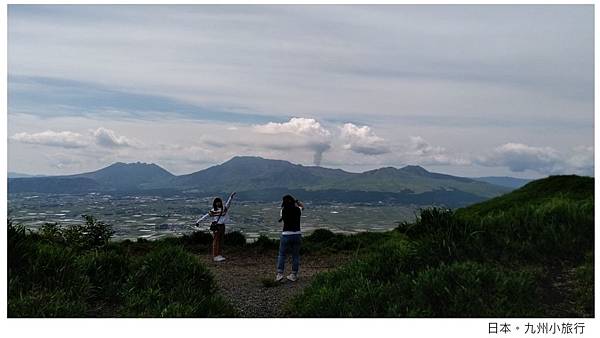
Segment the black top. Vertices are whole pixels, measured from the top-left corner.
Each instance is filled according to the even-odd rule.
[[[283,232],[287,231],[294,232],[300,231],[301,208],[295,206],[293,207],[284,207],[282,210],[282,217],[284,225],[283,228]]]

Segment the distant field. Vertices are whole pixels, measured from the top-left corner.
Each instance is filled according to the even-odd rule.
[[[34,194],[9,194],[8,203],[8,217],[32,229],[37,229],[46,222],[58,222],[65,225],[81,222],[81,214],[90,214],[105,222],[112,224],[115,231],[114,238],[118,240],[137,238],[155,239],[170,236],[177,236],[198,230],[192,226],[197,218],[210,208],[211,197],[173,196],[169,197],[153,196],[120,196],[92,193],[80,195]],[[406,205],[328,203],[330,204],[307,204],[307,208],[303,215],[303,230],[308,233],[317,228],[325,228],[337,233],[354,233],[366,231],[385,231],[393,228],[401,221],[412,221],[418,207]],[[251,242],[261,234],[276,238],[282,226],[277,221],[279,217],[279,204],[273,203],[235,201],[232,207],[230,230],[242,231]],[[202,224],[200,229],[207,229],[209,224]]]

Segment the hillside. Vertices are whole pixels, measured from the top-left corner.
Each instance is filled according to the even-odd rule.
[[[419,166],[406,166],[399,169],[391,167],[382,168],[369,171],[340,180],[333,182],[324,183],[318,186],[311,188],[316,190],[321,189],[334,188],[349,190],[368,191],[399,192],[420,193],[437,190],[455,190],[473,194],[484,197],[492,197],[508,191],[506,187],[501,187],[467,178],[429,172],[425,169]]]
[[[594,178],[574,175],[559,175],[533,181],[518,189],[511,192],[471,206],[458,210],[458,214],[478,216],[482,217],[495,212],[505,212],[514,208],[530,205],[537,206],[543,203],[556,198],[565,198],[571,200],[583,202],[588,199],[594,200]]]
[[[141,184],[166,180],[175,176],[171,173],[155,164],[139,163],[141,162],[131,163],[126,163],[118,162],[99,170],[91,172],[67,176],[65,178],[78,178],[80,177],[93,179],[101,185],[110,189],[132,189],[139,188]]]
[[[440,200],[450,205],[453,197],[466,202],[458,204],[472,203],[507,192],[508,188],[498,186],[466,178],[430,172],[419,166],[407,166],[399,169],[390,167],[373,170],[361,173],[350,173],[343,170],[293,164],[287,161],[263,159],[258,157],[235,157],[221,165],[187,175],[178,176],[169,181],[170,185],[184,189],[196,189],[207,192],[225,192],[235,190],[246,193],[241,196],[259,196],[263,199],[271,199],[272,194],[280,195],[283,190],[294,190],[295,194],[310,199],[348,201],[353,199],[364,201],[392,200],[401,202],[422,204],[424,200]]]
[[[140,190],[145,183],[165,181],[175,176],[156,164],[139,163],[126,163],[118,162],[96,171],[78,174],[59,176],[30,177],[26,178],[9,178],[8,183],[8,189],[10,193],[29,192],[58,193],[79,193],[90,192]]]
[[[549,317],[594,317],[594,179],[589,177],[569,176],[552,176],[528,184],[522,188],[502,196],[455,211],[434,208],[422,210],[415,223],[401,223],[394,233],[378,234],[369,240],[363,255],[333,271],[320,274],[302,293],[291,300],[289,315],[301,317]],[[332,235],[319,234],[322,247],[334,247],[342,239]]]
[[[390,167],[373,170],[361,173],[351,173],[343,170],[312,166],[305,166],[280,160],[265,159],[258,157],[239,156],[231,159],[225,163],[185,175],[175,176],[155,164],[135,163],[117,163],[96,171],[74,175],[37,178],[9,179],[9,192],[45,192],[76,193],[97,191],[106,192],[120,192],[142,194],[168,194],[181,193],[214,195],[238,191],[241,198],[249,200],[274,201],[279,199],[284,193],[292,193],[305,200],[324,202],[398,203],[422,205],[444,205],[450,207],[458,207],[481,201],[508,191],[511,189],[467,178],[430,172],[419,166],[407,166],[399,169]],[[76,186],[76,181],[64,181],[69,179],[88,180],[85,185]]]
[[[318,184],[326,179],[335,180],[355,175],[344,171],[317,167],[307,167],[280,160],[265,159],[258,157],[235,157],[224,163],[210,168],[186,175],[182,175],[174,178],[168,183],[183,189],[197,189],[208,192],[221,191],[245,191],[272,188],[301,188]]]

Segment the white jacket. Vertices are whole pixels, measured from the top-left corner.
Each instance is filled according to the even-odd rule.
[[[229,215],[228,213],[230,205],[234,196],[230,195],[226,202],[224,206],[224,212],[222,213],[220,217],[219,216],[221,209],[214,210],[210,210],[216,215],[212,216],[210,214],[210,212],[200,217],[196,222],[196,224],[197,224],[203,221],[207,218],[211,218],[211,222],[218,222],[218,224],[225,224],[229,222]]]

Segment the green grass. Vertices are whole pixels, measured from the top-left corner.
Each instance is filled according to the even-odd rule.
[[[109,226],[86,217],[84,224],[65,228],[50,225],[39,233],[27,233],[24,227],[8,222],[8,317],[228,317],[235,316],[235,310],[217,294],[217,288],[213,276],[203,264],[180,244],[170,241],[109,243],[107,238],[97,235],[111,233]],[[90,227],[99,227],[94,231],[88,231]]]
[[[576,313],[583,317],[592,317],[594,313],[594,271],[593,252],[589,252],[584,262],[579,266],[574,269],[575,279],[575,283],[573,292],[576,306]]]
[[[553,315],[552,309],[543,306],[552,286],[548,281],[547,274],[551,266],[575,266],[575,288],[567,301],[573,313],[593,317],[593,264],[584,255],[594,250],[594,187],[592,178],[573,176],[554,176],[528,184],[524,187],[506,195],[456,211],[434,208],[422,210],[414,223],[401,223],[395,231],[382,234],[368,234],[339,238],[333,234],[322,231],[306,239],[308,250],[340,247],[356,250],[357,258],[335,270],[318,275],[308,287],[288,304],[287,311],[290,316],[309,317],[541,317]]]
[[[347,236],[320,229],[303,238],[302,254],[323,255],[340,252],[352,256],[349,262],[336,269],[317,275],[311,284],[286,305],[287,315],[294,317],[543,317],[555,314],[550,307],[556,294],[567,295],[560,308],[583,317],[593,317],[594,279],[593,263],[594,239],[594,179],[575,176],[554,176],[533,182],[511,193],[459,210],[432,208],[422,210],[414,222],[400,224],[395,230],[382,233],[361,233]],[[193,253],[208,252],[212,238],[209,233],[197,232],[180,237],[151,241],[140,239],[136,241],[110,242],[110,226],[87,216],[82,224],[64,228],[54,224],[45,225],[38,233],[28,233],[24,228],[9,221],[8,232],[8,312],[10,317],[225,317],[237,315],[232,307],[219,296],[213,276]],[[266,255],[275,255],[280,242],[263,236],[249,245],[241,232],[226,234],[225,245],[230,248]],[[555,290],[552,279],[557,270],[569,279],[565,289]],[[267,289],[278,285],[271,278],[259,281]]]

